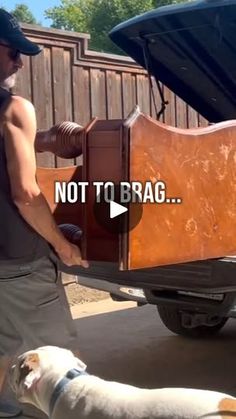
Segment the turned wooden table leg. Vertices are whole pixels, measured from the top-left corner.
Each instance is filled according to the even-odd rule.
[[[76,123],[64,121],[62,123],[55,125],[48,130],[38,130],[35,140],[35,148],[36,152],[42,152],[49,151],[53,153],[57,156],[64,158],[73,158],[77,157],[82,154],[82,143],[84,132],[84,128]]]

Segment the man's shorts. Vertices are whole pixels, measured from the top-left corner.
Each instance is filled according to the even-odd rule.
[[[4,266],[0,265],[0,356],[10,356],[17,353],[19,349],[23,351],[33,349],[40,346],[49,345],[59,346],[74,350],[77,350],[77,333],[70,312],[64,289],[61,280],[61,276],[58,272],[57,265],[54,255],[48,257],[44,257],[32,263],[23,264],[15,266]]]

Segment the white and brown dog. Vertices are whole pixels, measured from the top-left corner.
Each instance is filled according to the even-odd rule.
[[[17,364],[12,366],[10,377],[10,383],[20,401],[32,404],[46,413],[52,419],[154,419],[159,418],[164,419],[168,418],[189,419],[197,418],[216,419],[223,419],[236,418],[236,399],[226,394],[212,391],[178,388],[150,389],[143,389],[115,382],[106,381],[85,372],[86,365],[76,357],[68,350],[50,346],[44,346],[33,351],[29,351],[18,357]]]

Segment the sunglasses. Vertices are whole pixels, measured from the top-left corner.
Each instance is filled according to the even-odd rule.
[[[20,56],[20,52],[19,50],[8,45],[3,43],[0,43],[0,45],[8,48],[9,49],[8,56],[12,61],[17,61]]]

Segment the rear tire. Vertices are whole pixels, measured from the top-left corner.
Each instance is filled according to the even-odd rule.
[[[192,338],[207,338],[215,336],[224,326],[228,319],[228,317],[220,318],[218,323],[212,326],[202,325],[197,326],[193,328],[188,328],[183,326],[181,320],[181,311],[175,307],[165,306],[156,306],[161,319],[165,326],[172,332],[179,335]]]

